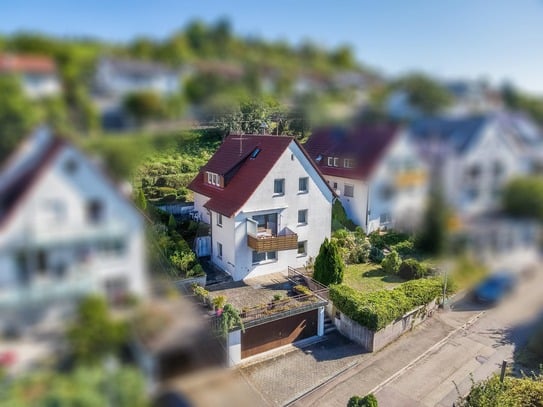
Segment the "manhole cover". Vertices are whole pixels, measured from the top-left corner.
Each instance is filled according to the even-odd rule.
[[[484,356],[480,355],[477,355],[476,358],[477,361],[482,364],[488,361],[488,358]]]

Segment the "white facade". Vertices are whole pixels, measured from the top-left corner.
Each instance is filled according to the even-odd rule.
[[[61,91],[61,84],[56,74],[40,73],[21,73],[21,82],[23,90],[28,97],[32,99],[36,99],[58,95]]]
[[[428,189],[427,168],[417,157],[415,149],[410,143],[406,133],[402,132],[394,140],[371,173],[370,177],[366,180],[325,175],[326,179],[339,196],[348,217],[368,233],[385,228],[403,227],[412,228],[416,226],[424,209]]]
[[[145,248],[143,222],[136,210],[83,154],[70,145],[65,144],[34,178],[32,184],[0,227],[0,311],[29,307],[41,307],[45,304],[63,302],[91,292],[102,293],[114,301],[128,292],[145,297],[148,293],[145,271]],[[0,188],[18,172],[8,168],[0,176]],[[15,161],[12,166],[24,169],[25,165],[18,166]]]
[[[462,216],[472,216],[498,209],[500,205],[500,194],[503,187],[512,177],[523,174],[526,169],[517,147],[515,144],[496,120],[488,120],[480,130],[478,135],[473,136],[475,141],[466,151],[445,153],[434,164],[434,175],[439,174],[445,197],[450,205]]]
[[[195,193],[195,210],[202,214],[202,220],[211,223],[212,249],[211,256],[213,263],[230,274],[236,280],[277,272],[284,272],[290,267],[303,267],[311,257],[315,258],[324,239],[331,236],[331,206],[334,198],[332,192],[296,143],[292,141],[243,207],[232,217],[221,216],[215,212],[209,212],[204,206],[207,198]],[[276,220],[276,234],[286,233],[287,229],[297,234],[299,249],[282,250],[261,254],[262,258],[254,258],[253,249],[248,246],[248,231],[252,226],[251,219],[260,215],[268,215]],[[274,194],[274,180],[284,179],[284,194]],[[299,178],[307,178],[307,192],[299,191]],[[306,219],[304,223],[299,223],[299,211],[305,211]]]
[[[143,62],[135,61],[118,61],[106,59],[102,59],[99,63],[96,70],[96,84],[100,92],[110,96],[121,97],[130,93],[145,91],[153,91],[162,96],[172,94],[178,92],[180,87],[180,79],[178,73],[162,68],[152,66]]]

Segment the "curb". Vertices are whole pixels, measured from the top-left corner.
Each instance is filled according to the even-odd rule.
[[[400,376],[415,365],[421,360],[429,354],[440,347],[452,336],[458,332],[467,328],[471,325],[485,313],[485,311],[482,311],[477,314],[471,318],[461,326],[448,333],[445,337],[433,345],[424,352],[398,371],[375,387],[368,392],[368,394],[371,393],[375,394],[385,386]]]

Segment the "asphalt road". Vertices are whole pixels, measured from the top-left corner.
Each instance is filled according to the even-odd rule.
[[[523,280],[512,295],[497,307],[486,308],[464,298],[451,305],[451,309],[434,316],[435,320],[416,332],[405,336],[373,356],[374,362],[362,364],[328,382],[297,400],[293,405],[302,406],[345,406],[350,396],[355,394],[362,395],[372,391],[376,394],[380,406],[388,407],[433,406],[451,406],[460,394],[465,394],[469,389],[473,380],[478,381],[499,370],[503,360],[512,361],[515,347],[524,344],[543,310],[543,272],[539,272],[529,280]],[[434,330],[450,327],[450,331],[439,341],[400,366],[396,361],[404,360],[410,346],[416,347],[422,336],[431,336]]]

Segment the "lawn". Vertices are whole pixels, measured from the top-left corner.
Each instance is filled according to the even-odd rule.
[[[353,288],[362,292],[371,292],[383,289],[391,289],[404,282],[405,280],[397,276],[388,274],[384,272],[379,265],[369,263],[364,264],[355,264],[347,265],[345,270],[343,283]]]

